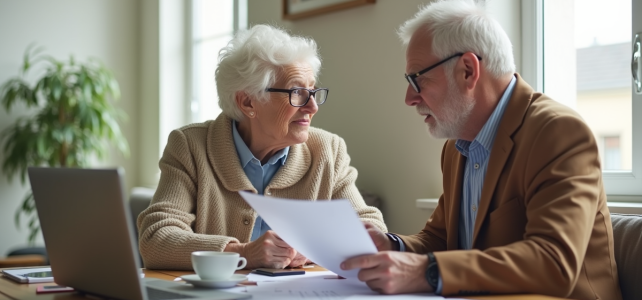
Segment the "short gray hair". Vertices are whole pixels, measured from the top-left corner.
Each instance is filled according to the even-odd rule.
[[[275,82],[278,71],[282,67],[298,63],[308,63],[314,72],[315,80],[318,75],[321,65],[321,60],[318,53],[318,48],[315,41],[309,38],[290,35],[283,30],[269,25],[256,25],[247,30],[241,31],[219,52],[219,63],[215,75],[220,108],[224,114],[238,121],[245,117],[236,104],[235,95],[239,90],[266,102],[269,98],[265,90]]]
[[[445,58],[458,52],[466,52],[470,51],[482,57],[482,63],[493,77],[497,78],[515,72],[515,66],[511,43],[507,35],[498,22],[489,16],[481,4],[477,4],[472,0],[440,0],[422,7],[413,18],[405,22],[398,30],[398,34],[405,46],[407,46],[413,34],[420,29],[426,29],[432,36],[432,54],[440,58]],[[453,66],[456,62],[449,62],[446,66]]]

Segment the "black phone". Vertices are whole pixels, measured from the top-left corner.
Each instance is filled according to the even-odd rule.
[[[259,268],[254,270],[255,273],[263,275],[272,276],[279,276],[296,275],[300,275],[305,274],[305,270],[297,269],[283,269],[263,268]]]

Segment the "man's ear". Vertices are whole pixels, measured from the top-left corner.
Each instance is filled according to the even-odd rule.
[[[237,106],[247,118],[252,118],[256,116],[256,110],[254,104],[254,103],[250,97],[243,91],[237,91],[235,95],[235,99]]]
[[[480,62],[478,58],[474,53],[470,52],[466,52],[462,57],[461,61],[461,65],[463,68],[463,78],[465,83],[465,87],[467,90],[471,90],[475,88],[477,82],[478,82],[480,75]]]

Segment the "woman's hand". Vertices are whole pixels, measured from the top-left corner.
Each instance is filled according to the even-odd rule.
[[[289,263],[288,267],[300,267],[306,264],[312,262],[300,253],[297,253],[297,254],[290,264]]]
[[[246,258],[247,264],[246,269],[250,269],[262,267],[282,269],[295,263],[300,265],[304,263],[306,258],[301,255],[282,240],[278,236],[274,231],[269,230],[256,240],[245,244],[228,244],[224,251],[238,252],[241,256]]]

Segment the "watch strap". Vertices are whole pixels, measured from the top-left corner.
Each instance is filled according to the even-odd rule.
[[[437,262],[435,257],[433,253],[431,252],[427,254],[428,258],[428,266],[426,270],[425,277],[430,286],[432,287],[434,291],[436,291],[438,286],[439,278],[439,271]]]

